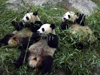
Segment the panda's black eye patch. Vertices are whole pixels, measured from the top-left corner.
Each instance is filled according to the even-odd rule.
[[[43,27],[42,29],[43,33],[45,30]]]
[[[69,18],[72,16],[68,15],[68,19]]]
[[[26,17],[27,20],[29,20],[29,17]]]

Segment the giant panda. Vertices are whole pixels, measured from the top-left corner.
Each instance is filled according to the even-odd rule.
[[[61,24],[61,29],[65,30],[67,26],[67,28],[68,30],[68,26],[69,28],[71,24],[80,24],[82,26],[86,25],[85,24],[85,15],[80,13],[75,13],[71,11],[66,12],[63,16],[62,19],[63,22]],[[67,22],[67,25],[66,24]]]
[[[63,22],[61,24],[61,30],[66,30],[67,33],[71,35],[71,37],[72,37],[76,40],[78,40],[75,42],[78,42],[74,45],[79,45],[81,49],[82,47],[83,49],[83,47],[86,43],[89,44],[90,42],[90,44],[94,42],[96,39],[94,35],[92,30],[87,26],[85,24],[85,18],[84,14],[75,13],[71,11],[68,11],[68,12],[64,14],[63,18]]]
[[[26,20],[30,22],[33,22],[31,23],[27,23],[20,22],[12,21],[12,25],[14,26],[16,30],[11,33],[13,34],[8,34],[4,36],[4,38],[0,40],[0,45],[5,44],[5,45],[9,45],[11,47],[15,47],[21,44],[22,46],[24,42],[25,43],[28,44],[28,41],[31,36],[34,35],[34,37],[40,38],[39,37],[37,33],[38,28],[39,29],[42,24],[42,22],[41,22],[39,17],[38,16],[37,12],[32,12],[34,13],[30,12],[30,14],[28,11],[26,15],[25,13],[25,17],[24,15],[23,20],[26,22]],[[26,44],[24,47],[26,48]],[[36,40],[35,38],[34,40]],[[27,41],[24,41],[25,40]]]
[[[8,45],[10,47],[15,47],[19,45],[23,45],[24,47],[23,48],[25,49],[27,44],[28,44],[30,38],[33,36],[35,37],[33,41],[38,41],[39,37],[39,36],[36,31],[38,28],[37,27],[33,27],[29,28],[29,27],[22,28],[21,26],[23,26],[23,24],[18,22],[13,21],[12,24],[17,25],[15,26],[20,25],[20,29],[19,27],[15,29],[17,30],[11,33],[13,34],[8,34],[4,36],[5,37],[0,40],[0,45],[5,44],[3,45]],[[25,46],[22,44],[26,43],[26,45]],[[27,23],[27,25],[28,25],[28,24]],[[41,26],[41,25],[40,24],[40,26]]]
[[[28,28],[31,29],[31,30],[36,32],[37,30],[38,29],[39,29],[42,24],[42,22],[41,22],[37,12],[35,11],[36,12],[31,12],[27,11],[27,12],[22,19],[23,22],[16,22],[14,21],[12,22],[13,26],[17,29],[12,33],[14,34],[18,31],[24,28]]]
[[[37,71],[38,69],[38,67],[41,66],[42,68],[42,74],[44,74],[48,72],[51,68],[53,61],[53,54],[54,54],[56,49],[58,46],[58,39],[55,33],[55,25],[53,24],[43,24],[37,31],[38,33],[41,37],[39,41],[34,44],[30,45],[27,51],[22,51],[22,52],[20,56],[16,62],[14,64],[18,66],[22,65],[25,58],[25,53],[26,55],[26,60],[28,63],[30,67],[35,68],[36,68]]]

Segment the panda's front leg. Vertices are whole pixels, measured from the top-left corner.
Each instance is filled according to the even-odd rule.
[[[13,21],[11,22],[13,26],[14,26],[17,31],[21,30],[21,28],[22,30],[24,26],[22,22],[19,22]]]
[[[39,24],[40,28],[42,26],[42,22],[40,21],[35,21],[35,24]]]
[[[53,48],[57,48],[58,46],[58,40],[57,36],[51,33],[48,34],[48,38],[47,42],[49,46]]]
[[[64,30],[68,29],[68,25],[66,25],[66,22],[62,22],[61,25],[61,29]]]

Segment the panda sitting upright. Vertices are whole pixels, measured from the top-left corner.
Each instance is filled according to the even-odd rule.
[[[24,59],[25,59],[25,53],[26,52],[27,52],[26,59],[28,62],[30,67],[35,68],[40,67],[38,66],[42,66],[42,74],[44,74],[48,72],[51,68],[53,62],[53,58],[52,58],[55,51],[58,46],[58,39],[55,33],[55,25],[53,24],[44,24],[36,31],[40,34],[41,38],[38,42],[37,41],[34,45],[33,43],[28,49],[28,53],[27,51],[23,51],[22,52],[20,56],[16,62],[16,65],[22,64]],[[24,58],[22,58],[23,56]]]

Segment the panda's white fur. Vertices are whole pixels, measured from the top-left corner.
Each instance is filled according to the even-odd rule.
[[[40,32],[40,34],[44,35],[50,33],[55,34],[55,30],[53,30],[50,28],[50,24],[45,24],[41,26],[40,29],[36,30],[39,32]],[[46,31],[42,31],[43,27],[45,30]]]
[[[20,30],[16,30],[11,33],[14,35],[14,36],[8,40],[8,45],[12,47],[15,46],[16,46],[21,43],[19,42],[21,38],[25,37],[23,38],[27,37],[31,37],[33,33],[31,29],[30,31],[30,28],[26,27],[27,28],[24,28]],[[36,21],[40,21],[40,17],[39,19],[37,12],[32,12],[34,13],[30,12],[27,12],[24,16],[22,20],[25,22],[29,22],[34,24]],[[22,27],[21,26],[19,23],[15,22],[13,22],[13,24],[15,27],[17,29],[15,25],[17,25],[17,27]],[[37,27],[35,28],[34,26],[35,30]],[[28,18],[28,19],[27,20],[27,18]],[[25,24],[24,23],[24,25],[25,25]],[[28,25],[28,24],[27,23],[27,25]],[[19,25],[20,26],[18,26],[18,25]]]
[[[90,41],[88,42],[93,43],[95,41],[95,37],[92,30],[87,26],[81,26],[78,24],[72,24],[68,30],[66,31],[69,33],[74,34],[74,36],[78,35],[79,37],[83,39],[84,37],[85,41]]]
[[[53,63],[53,56],[57,47],[58,47],[58,39],[56,34],[55,33],[55,25],[53,24],[43,24],[37,31],[38,34],[40,34],[40,38],[38,42],[37,40],[37,42],[33,44],[31,43],[28,48],[26,52],[26,49],[24,49],[21,53],[17,61],[13,63],[16,64],[14,65],[20,66],[22,65],[24,60],[26,60],[28,63],[30,67],[35,68],[36,68],[37,71],[40,65],[42,68],[42,73],[43,75],[49,71],[50,71],[51,68]],[[31,39],[30,42],[34,42],[31,40],[35,39],[32,37],[34,36],[33,34]]]
[[[38,15],[34,15],[34,13],[30,12],[29,12],[25,14],[22,20],[25,22],[28,22],[32,23],[30,22],[35,23],[36,21],[40,21],[40,17],[39,19]],[[28,19],[27,20],[27,18],[28,18]]]
[[[32,12],[34,13],[30,12],[27,12],[22,19],[25,23],[26,22],[33,23],[33,25],[36,21],[40,21],[40,19],[37,13],[38,12]],[[11,33],[14,34],[18,33],[18,31],[16,30]],[[28,18],[28,19],[27,20],[27,18]]]
[[[21,38],[25,37],[23,38],[27,37],[31,37],[33,33],[30,29],[26,28],[23,29],[19,31],[16,31],[16,33],[13,32],[12,34],[15,35],[9,39],[8,44],[9,46],[14,47],[20,44]]]
[[[67,33],[70,33],[75,35],[70,37],[78,38],[79,41],[77,42],[82,42],[83,44],[86,42],[94,43],[93,42],[95,41],[95,37],[92,30],[87,26],[84,25],[85,18],[84,14],[77,13],[71,12],[73,11],[69,11],[65,13],[63,17],[63,20],[61,21],[63,21],[61,25],[62,30],[65,30],[67,26]],[[84,42],[84,43],[83,43],[83,42]]]
[[[17,36],[24,37],[31,37],[33,32],[28,28],[23,28],[22,30],[18,31],[15,33],[13,33]]]
[[[76,15],[77,14],[71,11],[69,11],[67,12],[63,15],[62,20],[64,23],[65,19],[66,19],[73,22],[77,19],[78,19],[78,16]],[[70,15],[72,17],[67,16]]]
[[[31,54],[28,59],[30,67],[34,67],[32,68],[36,67],[36,65],[39,61],[41,57],[42,48],[43,50],[44,48],[44,53],[45,57],[47,55],[53,56],[54,52],[55,52],[56,48],[52,48],[47,45],[47,40],[42,39],[36,43],[35,44],[30,46],[29,49],[29,50]],[[32,59],[36,58],[37,60],[37,61]]]
[[[28,59],[30,67],[34,67],[32,68],[36,67],[36,66],[39,61],[41,57],[41,54],[43,48],[44,50],[44,56],[48,55],[53,56],[54,52],[55,52],[56,48],[51,48],[53,47],[48,46],[47,41],[47,37],[45,40],[44,38],[46,35],[50,33],[55,34],[55,30],[52,31],[51,27],[50,29],[50,24],[45,24],[41,26],[39,30],[38,28],[38,32],[40,33],[42,37],[41,38],[38,42],[34,44],[29,47],[29,52],[31,53]],[[45,31],[43,32],[42,30],[44,27]],[[34,60],[35,57],[37,60]],[[42,36],[42,35],[43,35],[44,36]],[[49,38],[50,38],[50,37],[49,36]]]

